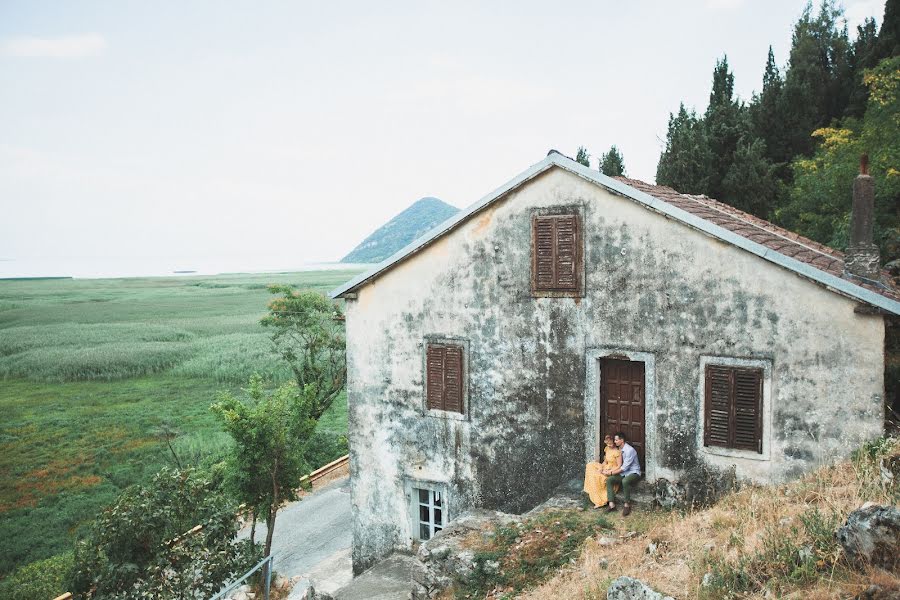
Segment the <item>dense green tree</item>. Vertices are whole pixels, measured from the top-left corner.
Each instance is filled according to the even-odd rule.
[[[900,55],[900,0],[886,0],[884,15],[876,44],[875,54],[881,59],[894,57]]]
[[[276,351],[288,365],[294,375],[299,390],[311,389],[314,395],[310,414],[312,418],[318,420],[344,388],[346,376],[345,340],[342,314],[338,305],[320,293],[313,291],[297,291],[292,286],[274,285],[268,288],[270,293],[280,295],[269,302],[267,315],[261,319],[261,324],[274,330],[271,337]]]
[[[723,181],[723,197],[730,205],[763,218],[769,218],[771,212],[775,207],[781,186],[775,172],[776,168],[766,157],[765,143],[762,139],[747,137],[740,140],[733,156],[733,160]]]
[[[880,58],[876,51],[878,31],[874,18],[867,18],[862,25],[857,27],[857,37],[853,42],[850,57],[850,67],[852,75],[852,85],[844,115],[861,119],[865,111],[868,97],[868,91],[863,81],[864,71],[875,66]]]
[[[587,149],[583,146],[579,146],[576,156],[575,161],[587,167],[590,167],[590,156]]]
[[[844,12],[831,0],[823,0],[818,13],[814,16],[811,3],[807,5],[794,27],[788,68],[785,77],[780,114],[788,137],[790,155],[810,155],[814,148],[814,140],[809,136],[811,132],[830,123],[832,119],[842,116],[849,99],[852,82],[852,75],[849,62],[850,48],[846,27],[839,28],[838,23]]]
[[[600,161],[599,169],[604,175],[611,176],[623,176],[625,172],[624,158],[615,145],[612,145],[610,150],[602,155]]]
[[[223,393],[212,409],[235,442],[228,463],[232,486],[239,500],[263,515],[267,528],[264,555],[270,554],[278,510],[283,503],[296,499],[302,476],[310,470],[303,454],[317,424],[312,415],[317,399],[313,384],[299,390],[294,384],[285,384],[271,392],[265,390],[259,377],[255,375],[250,381],[246,399],[240,399],[229,393]]]
[[[860,154],[869,154],[870,173],[875,181],[875,239],[881,248],[883,262],[894,260],[900,256],[900,170],[900,57],[882,60],[874,69],[865,72],[864,81],[870,91],[864,120],[846,119],[841,127],[820,128],[812,134],[819,144],[813,157],[793,162],[794,180],[789,203],[778,211],[778,220],[793,230],[838,249],[846,248],[852,199],[852,183],[858,172]]]
[[[703,122],[709,155],[708,172],[708,184],[705,193],[712,197],[732,204],[736,198],[730,198],[724,185],[724,181],[734,161],[734,155],[739,143],[749,132],[748,123],[743,105],[734,98],[734,75],[729,71],[727,56],[716,63],[713,73],[713,81],[708,105]]]
[[[784,82],[774,56],[773,50],[770,45],[763,80],[762,92],[755,94],[748,109],[750,121],[751,134],[765,142],[767,158],[777,165],[785,165],[792,159],[781,112],[783,104],[781,97],[783,92]]]
[[[682,103],[677,114],[670,114],[666,139],[666,146],[659,159],[656,175],[656,182],[661,185],[665,185],[685,193],[706,193],[708,189],[710,156],[702,122],[693,110],[688,111]]]
[[[78,542],[75,553],[73,590],[82,598],[115,598],[119,599],[160,598],[165,599],[208,598],[259,557],[258,550],[246,542],[237,542],[236,504],[222,491],[220,479],[195,470],[177,470],[163,469],[147,484],[128,487],[110,508],[101,513],[91,526],[88,536]],[[185,535],[199,524],[203,529]]]

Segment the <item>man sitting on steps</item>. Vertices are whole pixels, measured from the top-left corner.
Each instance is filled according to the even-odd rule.
[[[623,516],[629,515],[631,511],[631,489],[641,478],[640,466],[636,450],[626,442],[625,434],[620,431],[615,434],[614,443],[622,452],[622,462],[621,466],[612,471],[606,480],[608,503],[607,513],[616,510],[615,497],[616,484],[622,486],[624,498]]]

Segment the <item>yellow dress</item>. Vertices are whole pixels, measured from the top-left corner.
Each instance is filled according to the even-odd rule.
[[[604,452],[604,460],[603,464],[596,462],[591,462],[586,465],[584,487],[584,491],[588,493],[591,500],[597,508],[607,504],[606,476],[601,473],[601,469],[613,469],[617,467],[619,459],[621,456],[621,450],[614,448],[606,448]]]

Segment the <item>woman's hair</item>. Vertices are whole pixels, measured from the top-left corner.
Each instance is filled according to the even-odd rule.
[[[604,442],[607,440],[612,440],[614,436],[607,434],[604,436]]]

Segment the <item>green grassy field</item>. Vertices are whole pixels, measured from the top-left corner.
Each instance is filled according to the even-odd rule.
[[[220,390],[237,391],[255,371],[274,383],[290,377],[271,351],[267,332],[258,324],[270,297],[265,288],[268,283],[286,283],[327,292],[359,271],[321,271],[304,273],[97,280],[0,280],[0,478],[0,577],[23,564],[71,550],[73,536],[126,486],[143,480],[174,459],[154,430],[166,423],[181,432],[173,444],[180,461],[194,465],[220,454],[228,442],[208,409]],[[346,398],[342,395],[320,422],[321,439],[317,452],[324,457],[337,450],[337,436],[346,432]]]

